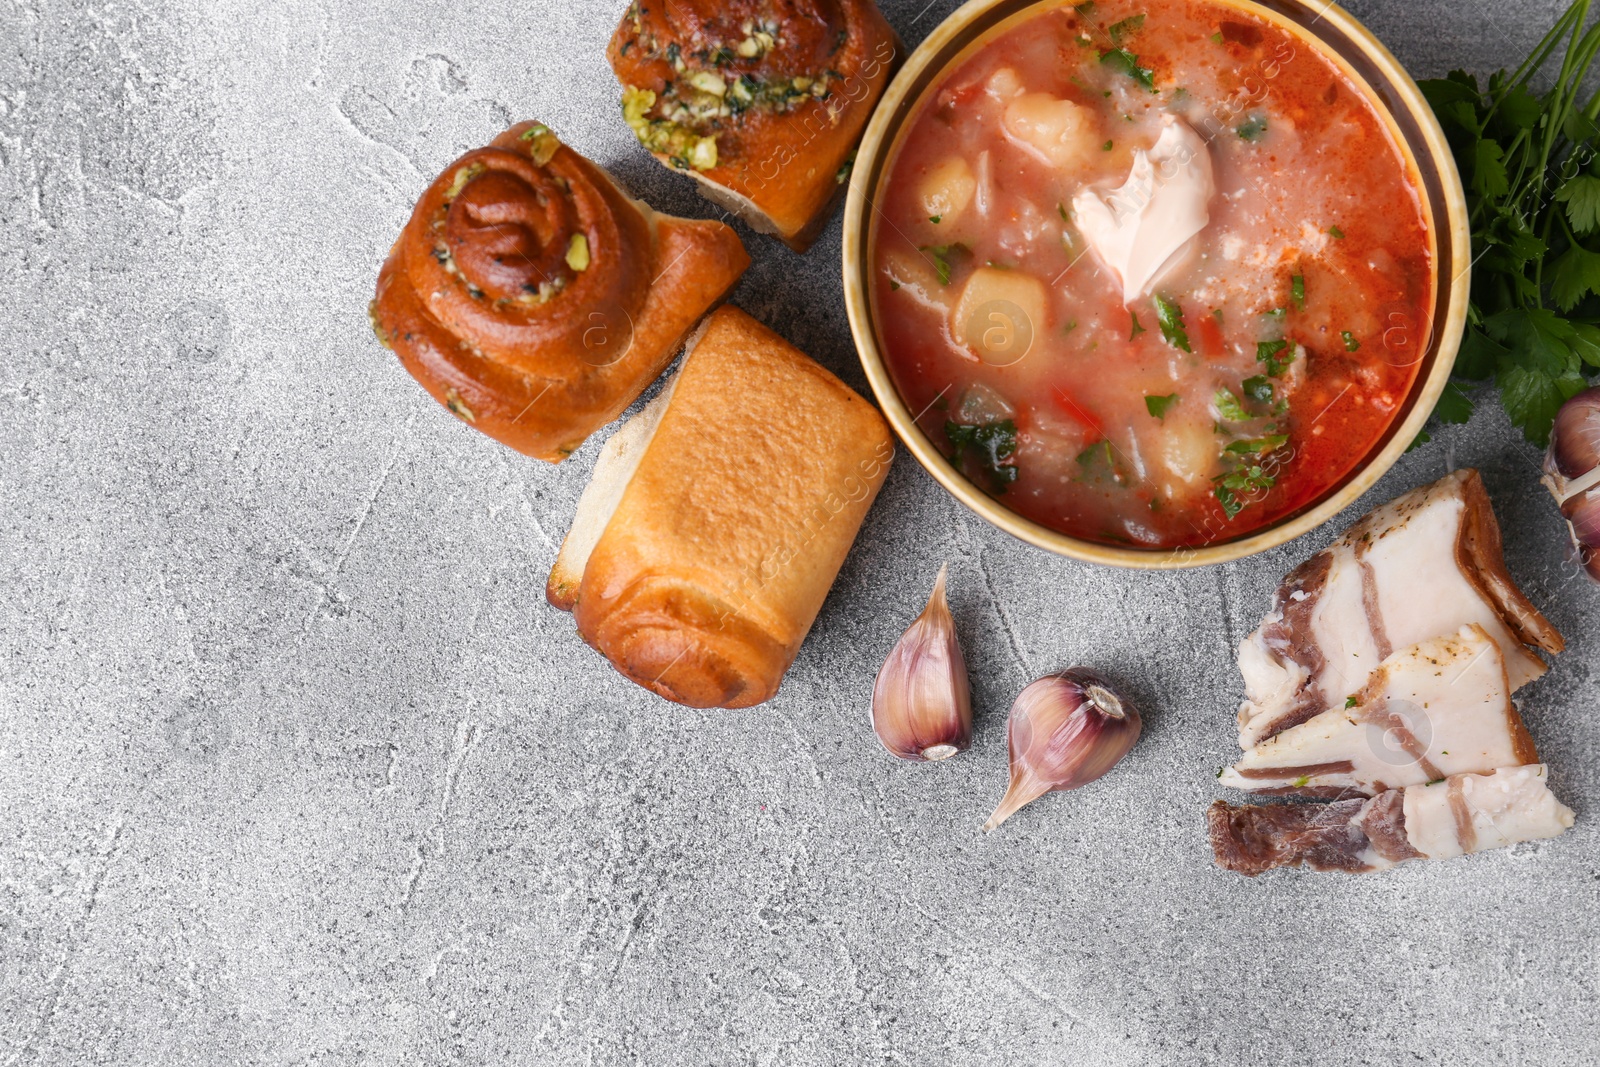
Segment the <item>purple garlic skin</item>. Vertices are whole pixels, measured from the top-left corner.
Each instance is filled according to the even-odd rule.
[[[1577,481],[1600,467],[1600,387],[1593,387],[1577,394],[1563,405],[1555,418],[1544,466],[1547,475],[1569,482]]]
[[[983,829],[993,830],[1023,806],[1049,792],[1075,789],[1101,778],[1127,754],[1142,732],[1142,716],[1111,680],[1090,668],[1073,668],[1031,683],[1016,698],[1007,721],[1011,771],[1010,787]]]
[[[876,680],[871,703],[874,732],[887,751],[901,760],[930,762],[946,759],[970,747],[972,736],[972,707],[967,669],[945,593],[947,567],[942,567],[927,605],[890,652]]]
[[[1565,500],[1562,506],[1562,514],[1568,521],[1580,563],[1591,578],[1600,582],[1600,485]]]
[[[1563,405],[1555,419],[1544,464],[1544,482],[1556,499],[1568,523],[1579,562],[1590,577],[1600,582],[1600,387],[1592,387],[1574,396]]]

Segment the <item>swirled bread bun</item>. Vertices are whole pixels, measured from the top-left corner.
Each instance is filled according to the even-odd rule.
[[[694,327],[736,282],[750,262],[736,234],[725,224],[664,216],[629,198],[606,172],[564,145],[541,123],[524,122],[455,161],[425,191],[382,268],[370,312],[375,333],[434,398],[467,424],[525,454],[556,463],[624,410],[666,367]]]

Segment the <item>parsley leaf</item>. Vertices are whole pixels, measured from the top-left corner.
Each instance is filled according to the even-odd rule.
[[[1085,478],[1099,480],[1107,477],[1117,485],[1125,485],[1131,480],[1119,467],[1116,461],[1116,455],[1109,439],[1102,439],[1090,446],[1077,456],[1077,461],[1083,469]]]
[[[1358,350],[1361,346],[1359,340],[1357,340],[1352,332],[1348,331],[1341,331],[1341,338],[1347,351],[1354,352]]]
[[[1141,29],[1145,21],[1146,16],[1142,13],[1124,19],[1112,24],[1108,31],[1114,43],[1121,46],[1124,36],[1130,36]]]
[[[1589,293],[1600,293],[1600,253],[1592,252],[1578,244],[1574,244],[1550,265],[1549,283],[1552,299],[1563,312],[1570,312]]]
[[[1509,190],[1509,180],[1502,149],[1495,141],[1481,140],[1476,143],[1471,169],[1472,187],[1481,197],[1492,198],[1504,196]]]
[[[1274,396],[1274,387],[1270,379],[1264,376],[1257,375],[1245,379],[1242,384],[1242,391],[1247,398],[1260,403],[1270,403]]]
[[[1585,174],[1578,174],[1567,180],[1556,192],[1555,200],[1566,205],[1566,215],[1571,226],[1578,235],[1594,234],[1600,227],[1600,178]]]
[[[1449,382],[1436,407],[1435,415],[1443,424],[1464,424],[1469,420],[1474,408],[1473,402],[1456,382]]]
[[[1216,485],[1213,493],[1229,519],[1235,518],[1248,504],[1266,494],[1275,484],[1275,477],[1258,464],[1250,464],[1236,469],[1215,479]]]
[[[1224,388],[1217,390],[1214,396],[1214,402],[1220,416],[1225,420],[1231,422],[1247,422],[1251,417],[1244,407],[1239,397],[1230,390]]]
[[[1523,366],[1510,366],[1498,375],[1503,405],[1514,423],[1524,428],[1531,438],[1536,435],[1547,439],[1556,414],[1565,399],[1553,378]]]
[[[1178,401],[1179,395],[1175,393],[1163,396],[1146,395],[1145,400],[1148,413],[1153,417],[1164,420],[1165,413]]]
[[[1257,360],[1265,365],[1266,373],[1272,377],[1281,376],[1286,368],[1293,362],[1295,357],[1292,350],[1287,356],[1279,356],[1280,353],[1289,348],[1289,341],[1281,339],[1277,340],[1257,342]]]
[[[1245,455],[1255,455],[1268,453],[1281,447],[1288,442],[1288,434],[1275,434],[1253,439],[1234,441],[1226,446],[1225,451],[1232,454]]]
[[[1600,234],[1600,170],[1592,162],[1600,145],[1600,126],[1588,112],[1600,31],[1587,26],[1592,4],[1579,0],[1568,7],[1514,73],[1499,72],[1484,83],[1461,71],[1419,85],[1444,129],[1467,187],[1467,208],[1472,227],[1473,278],[1467,328],[1452,368],[1455,380],[1492,381],[1511,420],[1530,442],[1543,446],[1558,404],[1586,386],[1600,368],[1600,253],[1583,242]],[[1468,418],[1473,402],[1458,385],[1444,392],[1434,413],[1441,422]]]
[[[953,263],[971,254],[965,243],[955,243],[950,245],[936,246],[922,246],[919,250],[929,255],[933,261],[939,282],[943,286],[949,285],[952,275]]]
[[[1140,334],[1147,331],[1140,323],[1136,314],[1130,310],[1131,327],[1130,330],[1129,341],[1133,340]]]
[[[1576,334],[1572,324],[1547,309],[1533,308],[1502,312],[1485,320],[1484,327],[1487,334],[1507,348],[1507,355],[1500,360],[1554,377],[1565,371],[1574,355],[1566,341]]]
[[[1169,300],[1158,294],[1153,294],[1153,301],[1156,307],[1158,323],[1163,337],[1168,344],[1187,353],[1193,352],[1186,330],[1182,311],[1178,302]]]
[[[1017,445],[1017,432],[1014,420],[1007,419],[976,425],[964,425],[948,420],[945,425],[945,432],[953,448],[952,462],[959,468],[969,456],[979,468],[989,474],[995,495],[1003,493],[1006,486],[1016,481],[1018,473],[1014,458]]]
[[[1153,77],[1154,73],[1153,69],[1139,67],[1137,55],[1125,49],[1119,47],[1102,53],[1100,63],[1128,76],[1139,84],[1152,92],[1156,91]]]
[[[1254,143],[1259,142],[1264,136],[1267,131],[1267,118],[1263,115],[1254,115],[1238,127],[1236,131],[1239,137],[1247,142]]]

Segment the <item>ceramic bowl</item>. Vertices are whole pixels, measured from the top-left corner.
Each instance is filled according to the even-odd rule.
[[[1420,181],[1438,276],[1427,345],[1414,383],[1387,431],[1343,480],[1301,509],[1242,536],[1197,547],[1150,549],[1115,546],[1073,537],[1017,515],[957,471],[919,427],[897,390],[884,363],[869,278],[879,215],[873,209],[899,141],[925,94],[971,53],[1021,20],[1067,4],[1062,0],[971,0],[948,17],[907,57],[866,130],[857,157],[846,207],[843,240],[843,281],[851,328],[872,390],[899,438],[927,471],[958,500],[997,527],[1029,543],[1072,558],[1110,566],[1151,569],[1172,569],[1228,562],[1271,549],[1322,525],[1367,491],[1394,464],[1421,431],[1446,384],[1465,328],[1469,287],[1470,233],[1463,189],[1447,141],[1419,88],[1386,48],[1349,13],[1336,6],[1292,0],[1218,0],[1225,5],[1260,17],[1312,42],[1373,100]]]

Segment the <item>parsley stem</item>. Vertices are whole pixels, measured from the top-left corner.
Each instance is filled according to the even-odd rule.
[[[1579,29],[1587,17],[1589,0],[1578,0],[1562,15],[1529,56],[1510,78],[1505,81],[1505,90],[1499,98],[1495,99],[1487,117],[1491,118],[1500,101],[1512,87],[1522,84],[1543,66],[1567,32],[1569,23],[1575,23]]]

